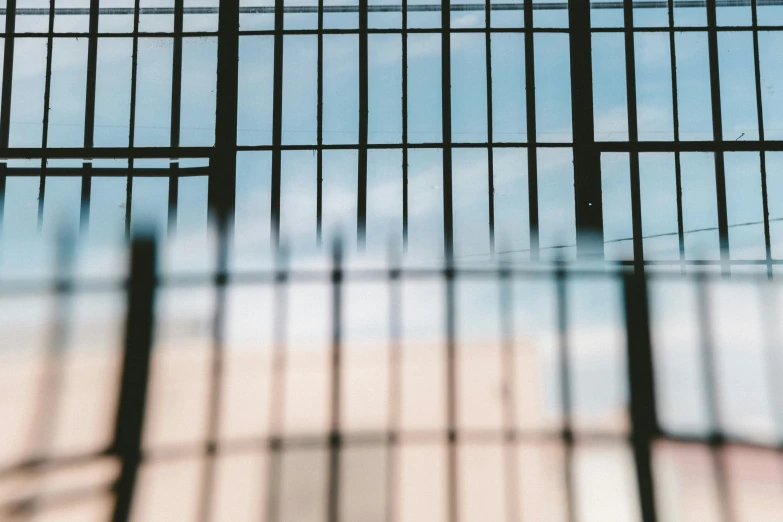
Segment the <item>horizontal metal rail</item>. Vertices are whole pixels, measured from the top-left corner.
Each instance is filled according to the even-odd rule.
[[[525,9],[525,2],[490,3],[491,11],[521,11]],[[360,6],[356,5],[323,5],[323,13],[348,13],[359,12]],[[245,6],[239,8],[240,14],[275,14],[275,5],[267,6]],[[171,15],[178,11],[173,7],[140,7],[139,14],[145,15]],[[288,5],[283,7],[284,13],[319,13],[319,5]],[[632,2],[633,8],[646,9],[654,9],[669,8],[668,0],[655,1],[637,1]],[[568,10],[568,2],[539,2],[532,5],[532,10]],[[449,5],[450,11],[486,11],[486,3],[467,3]],[[441,11],[441,4],[409,4],[404,8],[409,12],[420,12]],[[99,8],[100,15],[132,15],[136,11],[131,7]],[[674,0],[674,8],[698,8],[707,6],[707,0]],[[391,5],[367,5],[367,12],[402,12],[403,8],[402,4]],[[219,7],[185,7],[182,14],[219,14]],[[623,9],[625,3],[621,1],[591,2],[591,9]],[[49,8],[16,8],[16,15],[44,16],[49,14]],[[55,15],[90,15],[90,8],[55,8]],[[742,7],[751,5],[751,0],[716,0],[717,7]],[[757,6],[783,6],[783,0],[757,0]],[[0,8],[0,15],[6,15],[6,8]]]
[[[525,262],[519,265],[511,265],[493,269],[487,268],[459,267],[447,268],[419,266],[398,269],[368,268],[347,269],[337,272],[339,276],[349,283],[382,282],[392,280],[425,281],[448,276],[468,280],[489,280],[501,277],[522,280],[544,280],[557,278],[557,271],[564,268],[569,278],[580,280],[621,280],[624,275],[634,271],[635,260],[621,261],[606,261],[586,267],[571,266],[553,261]],[[154,277],[155,286],[163,288],[186,288],[218,286],[229,286],[270,285],[283,282],[293,284],[327,283],[335,275],[332,270],[315,268],[311,269],[301,268],[282,272],[274,270],[232,270],[207,273],[159,274]],[[80,277],[72,279],[63,279],[42,277],[37,279],[21,278],[0,279],[0,298],[12,298],[39,294],[72,292],[81,294],[118,292],[126,290],[130,283],[128,278],[118,277]],[[684,261],[674,260],[645,260],[642,265],[650,267],[686,266],[693,269],[685,280],[678,270],[652,270],[645,272],[651,281],[689,281],[697,275],[708,281],[725,281],[727,276],[709,269],[721,265],[721,260],[688,260]],[[762,272],[738,272],[731,274],[731,281],[761,284],[769,280]],[[730,265],[748,267],[772,265],[783,266],[783,260],[732,260]]]

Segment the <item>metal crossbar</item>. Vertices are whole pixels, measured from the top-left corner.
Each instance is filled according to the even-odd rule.
[[[324,5],[320,6],[302,5],[284,5],[284,13],[317,13],[319,9],[326,13],[342,13],[373,12],[402,12],[403,5],[386,4],[384,5],[370,4],[363,8],[357,5]],[[195,15],[202,14],[219,14],[219,7],[202,7],[139,7],[138,12],[143,15],[170,15],[179,13]],[[665,9],[669,7],[669,1],[636,0],[631,3],[634,9]],[[274,14],[276,8],[272,5],[262,6],[239,6],[239,14]],[[552,11],[568,9],[568,2],[538,2],[533,3],[532,10]],[[524,10],[525,2],[501,2],[489,4],[492,11]],[[97,11],[102,15],[132,15],[137,11],[132,7],[102,7]],[[461,3],[448,6],[451,11],[482,11],[486,9],[486,3]],[[593,1],[590,5],[590,9],[624,9],[625,2],[621,1]],[[55,15],[90,15],[90,8],[60,7],[54,9]],[[408,12],[420,12],[441,11],[441,4],[411,4],[406,7]],[[707,6],[707,0],[674,0],[674,8],[699,8]],[[36,16],[49,15],[50,8],[18,8],[15,13],[22,16],[27,15]],[[753,0],[716,0],[717,7],[737,7],[750,6]],[[757,6],[783,6],[783,0],[757,0]],[[6,15],[7,8],[0,8],[0,15]]]

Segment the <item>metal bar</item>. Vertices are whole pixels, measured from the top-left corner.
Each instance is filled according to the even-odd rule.
[[[280,243],[280,213],[281,191],[281,163],[282,123],[283,70],[283,40],[284,9],[283,0],[275,0],[274,45],[274,69],[273,114],[272,147],[271,198],[271,234],[273,247],[278,248]],[[321,65],[322,60],[318,59]]]
[[[83,167],[49,167],[45,169],[34,169],[11,167],[6,168],[7,175],[18,177],[39,177],[45,174],[47,178],[58,177],[68,177],[81,176],[83,172]],[[128,177],[128,168],[95,167],[90,170],[90,175],[94,177]],[[172,172],[170,168],[141,168],[132,170],[134,177],[166,177],[170,176]],[[180,169],[175,172],[177,177],[187,177],[207,175],[210,171],[210,167],[194,167],[192,168]]]
[[[669,27],[670,63],[670,71],[672,83],[672,97],[673,135],[675,143],[680,141],[679,104],[678,95],[678,86],[676,56],[676,40],[674,30],[674,0],[669,0]],[[682,198],[682,180],[681,157],[679,150],[674,152],[675,166],[676,200],[677,207],[678,239],[679,258],[684,263],[685,257],[684,228],[684,218]],[[681,271],[684,273],[684,264]]]
[[[96,96],[97,66],[99,7],[100,0],[90,0],[89,30],[90,34],[88,42],[86,93],[84,129],[84,146],[88,151],[94,147],[95,103]],[[82,176],[81,183],[80,210],[80,233],[84,235],[88,232],[89,228],[91,189],[92,177],[89,172],[92,167],[91,162],[86,162],[82,164],[85,172]]]
[[[408,173],[408,70],[408,29],[407,0],[402,0],[401,42],[402,46],[402,84],[401,88],[402,92],[402,135],[401,139],[402,143],[402,202],[403,252],[407,253],[409,237],[409,228]]]
[[[70,507],[81,506],[92,501],[102,501],[107,493],[110,493],[110,489],[101,483],[93,487],[60,489],[39,495],[35,499],[35,507],[25,503],[30,499],[14,500],[5,503],[0,509],[0,513],[8,514],[11,518],[3,518],[19,522],[31,518],[39,511],[59,511],[66,510]]]
[[[494,141],[493,132],[493,114],[491,40],[491,8],[492,4],[491,0],[485,0],[485,22],[487,29],[485,36],[485,53],[486,81],[487,105],[487,135],[488,147],[487,151],[488,203],[490,253],[494,256],[495,248],[495,217],[494,194],[494,150],[492,146]]]
[[[560,439],[563,445],[564,455],[564,470],[566,513],[568,522],[577,522],[575,481],[573,470],[574,437],[572,421],[570,358],[570,347],[568,327],[567,273],[561,264],[554,273],[556,290],[556,314],[558,342],[557,362],[559,373],[560,396],[562,416],[562,427]]]
[[[582,0],[569,0],[570,56],[572,111],[575,206],[577,237],[577,255],[581,258],[603,258],[603,228],[601,182],[600,153],[595,144],[592,79],[592,53],[590,23],[590,4]]]
[[[14,61],[14,55],[16,7],[16,0],[6,0],[6,17],[4,47],[3,79],[2,84],[2,99],[0,105],[0,150],[7,150],[9,145],[10,125]],[[0,162],[0,232],[1,234],[4,215],[6,188],[6,164]]]
[[[204,274],[183,274],[159,279],[159,283],[164,286],[181,288],[211,284],[225,284],[229,277],[229,272],[220,272],[214,277]],[[568,274],[586,279],[606,278],[608,274],[619,278],[634,261],[607,261],[602,265],[586,269],[571,268]],[[54,283],[50,280],[22,279],[0,284],[0,292],[9,295],[29,295],[50,291]],[[114,291],[124,288],[128,281],[101,278],[89,279],[79,280],[73,291],[81,293]],[[232,271],[230,275],[232,284],[242,285],[257,284],[268,284],[274,280],[274,275],[266,270],[252,271]],[[531,279],[547,274],[543,269],[552,269],[552,263],[543,263],[514,265],[510,275],[514,278]],[[297,270],[289,275],[291,283],[320,283],[328,281],[328,275],[318,270]],[[443,269],[409,268],[400,272],[400,277],[412,281],[430,279],[443,274]],[[478,280],[495,277],[495,272],[482,268],[453,268],[456,276],[467,279]],[[351,271],[352,280],[368,282],[384,280],[386,271],[358,268]],[[646,275],[661,280],[682,280],[682,276],[675,271],[654,271]],[[711,267],[720,265],[720,260],[689,260],[686,265],[696,267]],[[766,266],[766,260],[759,260],[734,260],[731,265],[740,266]],[[648,260],[644,263],[651,266],[665,266],[680,265],[680,260]],[[733,279],[744,281],[758,281],[758,275],[752,272],[746,273],[741,272],[734,275]],[[714,274],[710,271],[700,271],[701,275],[710,279],[723,279],[722,275]],[[773,260],[774,265],[783,265],[783,260]],[[566,245],[558,248],[572,248],[576,245]]]
[[[764,142],[754,141],[723,141],[722,136],[715,140],[705,141],[682,141],[678,142],[668,141],[640,141],[636,148],[641,152],[738,152],[745,151],[756,152],[760,150],[771,151],[783,151],[783,142],[770,140]],[[627,152],[634,149],[627,142],[601,142],[595,145],[602,152]]]
[[[515,348],[515,337],[513,313],[514,307],[514,283],[510,276],[509,267],[504,264],[499,267],[497,283],[499,288],[499,309],[502,350],[501,354],[502,362],[503,424],[505,433],[504,440],[504,450],[505,518],[507,522],[518,522],[520,518],[519,489],[519,466],[516,435],[517,427],[517,404],[516,400],[517,388]]]
[[[198,521],[207,522],[212,519],[213,500],[215,495],[216,456],[218,451],[221,415],[220,410],[222,404],[224,372],[224,345],[227,311],[227,281],[220,285],[219,275],[215,275],[213,285],[215,293],[214,299],[215,303],[212,325],[212,340],[207,409],[206,443],[203,472],[198,503]],[[229,247],[231,240],[230,220],[224,218],[218,220],[218,239],[216,264],[217,274],[226,274],[228,270]],[[237,0],[228,0],[237,5]]]
[[[286,346],[286,332],[288,313],[288,257],[286,249],[282,247],[276,252],[275,263],[276,272],[274,282],[273,337],[269,413],[269,434],[267,479],[268,483],[266,502],[266,521],[271,522],[278,522],[280,518],[280,499],[282,468],[282,451],[283,427],[285,407],[285,382],[287,365]]]
[[[625,274],[623,282],[624,289],[625,321],[627,344],[627,355],[631,426],[632,426],[631,440],[636,467],[636,474],[641,513],[643,522],[657,522],[653,472],[652,467],[652,444],[659,431],[657,417],[654,371],[646,279],[643,273],[636,272],[632,274]]]
[[[711,93],[712,99],[713,138],[716,143],[723,141],[721,99],[719,62],[716,13],[716,0],[707,0],[707,29],[709,53]],[[720,249],[724,272],[728,273],[728,261],[730,257],[729,246],[727,206],[724,153],[721,148],[715,149],[716,189],[719,235]]]
[[[93,33],[100,38],[126,38],[134,36],[144,39],[172,38],[172,32],[155,31],[135,33],[103,32]],[[705,32],[704,26],[678,26],[672,29],[665,26],[657,27],[634,27],[634,33]],[[487,27],[452,27],[451,33],[479,34],[487,32]],[[731,26],[725,25],[718,28],[720,33],[737,33],[752,32],[752,26]],[[214,37],[218,35],[218,31],[183,31],[183,37],[194,38]],[[534,27],[534,33],[568,34],[568,27]],[[62,31],[52,36],[66,38],[85,38],[92,35],[87,31]],[[319,29],[284,29],[283,33],[287,35],[317,35]],[[408,32],[420,34],[439,34],[441,29],[433,27],[410,27]],[[526,33],[525,27],[495,27],[490,30],[494,33]],[[334,28],[325,28],[323,34],[359,34],[359,28],[338,29]],[[260,29],[258,30],[241,30],[241,35],[274,36],[274,29]],[[401,34],[401,28],[378,28],[367,29],[369,34]],[[590,30],[595,33],[621,33],[625,31],[621,25],[617,27],[594,27]],[[22,37],[31,39],[46,38],[52,34],[46,31],[25,32]],[[764,25],[759,28],[764,31],[783,31],[783,25]],[[483,3],[481,9],[462,9],[463,4],[453,6],[452,12],[484,11]],[[511,9],[504,9],[496,6],[509,4],[494,4],[493,11],[521,11],[522,7]],[[316,14],[313,8],[301,12],[296,11],[291,14]],[[400,7],[390,10],[379,10],[382,12],[400,12]],[[329,6],[325,6],[325,13],[336,13]],[[414,9],[412,5],[412,12],[421,12],[421,9]],[[358,13],[356,8],[346,13]],[[376,9],[368,8],[370,12],[380,12]],[[4,32],[0,30],[0,37],[5,36]],[[290,9],[286,9],[286,13],[291,13]],[[338,10],[336,14],[345,14]]]
[[[183,42],[182,34],[184,22],[184,0],[175,0],[172,74],[170,131],[170,146],[179,148],[180,142],[181,99],[182,87],[182,64]],[[179,168],[179,164],[172,164],[168,188],[168,234],[171,238],[176,234],[177,224],[178,189],[178,178],[175,173]],[[222,35],[221,40],[227,35]]]
[[[453,257],[449,256],[446,260],[446,268],[444,272],[446,296],[446,330],[445,334],[446,382],[447,461],[446,492],[446,521],[451,522],[460,522],[459,504],[457,420],[457,396],[456,337],[456,310],[455,281],[456,273],[453,266]]]
[[[332,272],[331,279],[332,301],[331,349],[329,374],[330,394],[328,475],[327,507],[326,516],[327,522],[338,522],[340,518],[339,513],[340,487],[340,456],[342,444],[341,421],[342,369],[342,286],[343,282],[342,245],[339,240],[335,240],[332,251]]]
[[[633,9],[631,0],[625,0],[624,19],[625,66],[626,70],[626,87],[629,143],[632,147],[638,143],[638,112],[636,82],[635,36],[632,30],[634,26],[633,19]],[[629,153],[632,218],[633,242],[633,257],[638,265],[639,270],[643,270],[644,251],[641,194],[639,152],[635,150]]]
[[[239,24],[239,0],[220,0],[219,31],[221,35],[218,46],[217,98],[215,137],[216,154],[209,163],[213,170],[209,180],[209,207],[216,215],[218,238],[216,266],[219,272],[225,273],[228,269],[229,247],[231,243],[236,189],[237,94],[238,90]],[[222,400],[224,365],[224,341],[226,325],[227,285],[215,284],[215,311],[213,316],[211,362],[207,416],[207,448],[199,501],[199,521],[206,522],[211,519],[216,469],[216,457],[220,424],[220,408]]]
[[[538,197],[537,150],[537,134],[535,88],[535,65],[533,19],[533,0],[525,0],[524,22],[525,30],[525,60],[526,94],[527,136],[528,184],[530,252],[532,261],[539,260],[539,220]]]
[[[388,420],[388,429],[389,433],[387,450],[385,522],[396,522],[399,518],[399,494],[398,473],[400,469],[399,458],[399,441],[401,428],[402,408],[402,287],[400,275],[401,260],[395,244],[389,250],[390,256],[388,280],[389,290],[389,348],[388,377],[389,381]]]
[[[138,469],[142,454],[142,438],[146,407],[152,345],[154,332],[154,309],[156,252],[154,238],[145,237],[135,239],[131,248],[130,284],[128,288],[128,302],[123,361],[112,451],[120,458],[122,463],[119,477],[115,485],[116,500],[112,517],[112,522],[125,522],[129,520],[135,491]]]
[[[218,43],[217,97],[215,132],[215,154],[210,160],[211,173],[209,178],[208,193],[210,210],[215,213],[220,231],[233,223],[236,194],[236,165],[238,92],[239,22],[239,0],[220,0],[219,28],[220,36]]]
[[[210,158],[214,153],[214,147],[172,147],[168,148],[151,146],[149,147],[100,147],[91,149],[79,148],[13,148],[0,150],[0,160],[19,159],[80,159],[86,162],[90,159],[136,159],[147,158],[151,159]]]
[[[138,45],[139,41],[137,36],[140,22],[140,0],[135,0],[134,15],[134,35],[132,45],[131,81],[130,106],[129,135],[129,151],[135,151],[135,132],[137,91],[138,77]],[[125,220],[125,230],[126,240],[130,239],[131,232],[132,214],[133,177],[128,175],[126,185]],[[129,156],[128,166],[133,172],[135,154]]]
[[[453,257],[453,220],[452,197],[452,153],[451,146],[452,142],[451,117],[451,51],[450,40],[451,36],[450,27],[450,0],[442,0],[441,17],[442,30],[441,35],[441,69],[442,123],[443,156],[442,163],[443,197],[444,232],[444,254],[448,258]]]
[[[320,146],[316,153],[316,173],[317,177],[316,196],[316,239],[318,248],[322,248],[323,238],[323,152],[322,147],[323,145],[323,102],[324,98],[323,91],[323,52],[324,44],[323,40],[324,32],[324,9],[323,0],[318,0],[319,10],[318,10],[317,61],[317,114],[316,118],[317,132],[317,144]]]
[[[357,198],[357,246],[359,251],[364,251],[366,243],[367,199],[368,125],[369,102],[368,97],[368,68],[368,0],[359,0],[359,130],[358,167]]]
[[[50,107],[51,83],[52,64],[53,54],[53,36],[47,37],[47,57],[45,77],[43,125],[42,134],[42,149],[48,148],[49,115]],[[42,230],[46,183],[46,168],[48,163],[46,159],[41,159],[42,175],[40,179],[38,201],[37,228],[39,234]],[[50,0],[50,6],[53,8],[50,10],[48,26],[50,33],[54,34],[54,14],[55,0]]]
[[[745,151],[756,152],[760,150],[773,151],[783,151],[783,141],[769,140],[762,144],[757,141],[743,141],[722,142],[708,141],[682,141],[678,143],[671,141],[641,141],[633,148],[628,142],[618,141],[596,142],[595,147],[598,152],[628,152],[634,150],[641,152],[712,152],[719,149],[726,151]],[[209,151],[199,147],[179,148],[178,153],[184,157],[194,157],[207,155]],[[406,148],[440,149],[445,145],[441,142],[409,142]],[[451,144],[452,149],[487,148],[487,142],[456,142]],[[494,142],[493,148],[531,148],[533,144],[526,142]],[[24,154],[18,154],[14,148],[4,156],[13,158],[26,157],[40,157],[39,149],[24,149]],[[282,150],[301,150],[314,151],[320,148],[314,144],[292,144],[281,146]],[[325,150],[356,150],[357,144],[324,144],[321,148]],[[369,143],[368,149],[399,149],[402,145],[389,143]],[[55,154],[49,153],[51,157],[75,157],[82,153],[77,150],[64,150]],[[547,142],[545,148],[572,148],[572,142]],[[273,145],[252,145],[239,147],[240,150],[273,150]],[[161,157],[161,151],[158,147],[157,154],[151,157]],[[117,154],[125,152],[120,149]],[[103,149],[95,149],[96,153]],[[108,156],[104,151],[103,156]]]
[[[659,9],[668,7],[668,0],[637,0],[632,3],[634,9]],[[241,14],[274,14],[274,6],[245,6],[240,9]],[[143,7],[140,13],[148,15],[170,15],[176,13],[175,8],[163,7]],[[565,10],[568,6],[561,2],[536,2],[533,6],[533,10]],[[678,8],[699,8],[707,5],[708,0],[674,0],[674,6]],[[601,10],[624,9],[624,0],[592,4],[591,9]],[[333,5],[325,7],[327,13],[358,12],[358,5]],[[106,7],[98,9],[101,15],[115,15],[132,14],[131,8],[115,7]],[[751,5],[751,0],[716,0],[717,7],[738,7]],[[89,15],[88,8],[56,8],[56,15]],[[184,14],[214,14],[218,12],[216,7],[188,7],[184,9]],[[312,6],[300,5],[286,6],[285,13],[313,13],[318,12]],[[523,10],[523,1],[492,5],[492,10]],[[369,6],[369,12],[399,12],[401,5],[373,5]],[[18,15],[47,15],[50,8],[22,8],[17,10]],[[441,4],[420,4],[410,7],[412,11],[439,11]],[[452,10],[484,10],[484,4],[461,4],[453,6]],[[783,0],[757,0],[759,6],[783,6]],[[0,8],[0,16],[11,10]]]
[[[759,135],[759,141],[763,143],[765,140],[765,133],[763,113],[763,103],[762,94],[759,49],[757,0],[751,0],[754,62],[755,88],[757,107],[757,116]],[[764,150],[760,150],[760,165],[762,200],[762,208],[764,224],[765,246],[765,253],[767,261],[771,261],[772,257],[769,212],[769,201],[767,181],[767,175],[766,154]],[[767,268],[767,275],[771,280],[773,276],[773,270],[772,265],[768,263]]]
[[[696,278],[696,304],[697,308],[703,383],[705,387],[706,413],[709,433],[706,442],[710,448],[711,461],[721,522],[731,522],[735,519],[732,494],[728,479],[728,472],[723,451],[726,441],[722,433],[723,425],[718,402],[719,392],[717,380],[717,369],[714,358],[713,328],[710,305],[709,290],[704,276],[700,273]],[[722,262],[721,266],[726,267]]]
[[[0,166],[4,161],[19,159],[80,159],[89,158],[98,159],[121,158],[185,158],[204,159],[213,156],[215,151],[213,147],[199,147],[164,148],[160,147],[99,147],[88,151],[80,148],[13,148],[0,150]],[[760,150],[779,152],[783,151],[783,140],[767,140],[763,144],[757,141],[682,141],[678,143],[671,141],[643,141],[633,148],[628,142],[613,141],[609,142],[596,142],[595,147],[598,152],[628,152],[635,150],[642,152],[713,152],[717,150],[728,152],[756,152]],[[297,151],[315,151],[319,149],[318,145],[288,144],[277,147],[270,145],[237,146],[237,150],[248,151],[252,150],[271,151],[275,149]],[[445,146],[441,141],[427,143],[407,143],[407,149],[440,149]],[[460,142],[449,145],[453,149],[487,148],[487,142]],[[530,148],[534,145],[526,142],[495,142],[493,148]],[[357,144],[324,144],[321,148],[325,150],[357,150]],[[376,150],[401,149],[401,144],[383,143],[369,143],[367,148]],[[546,148],[570,149],[573,145],[568,142],[552,142],[546,144]],[[26,169],[32,173],[34,169]]]

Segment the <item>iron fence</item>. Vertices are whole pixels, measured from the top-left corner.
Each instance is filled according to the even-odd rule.
[[[517,457],[521,445],[554,445],[562,452],[563,468],[548,458],[545,469],[559,469],[566,521],[579,520],[585,479],[576,473],[575,454],[583,444],[613,445],[630,449],[634,472],[629,478],[638,501],[638,518],[647,522],[667,519],[661,512],[659,447],[667,442],[707,449],[718,506],[716,520],[745,520],[737,501],[738,487],[729,463],[732,447],[762,451],[766,460],[780,464],[780,426],[774,423],[771,436],[758,438],[730,427],[731,415],[719,403],[727,398],[725,372],[717,362],[714,293],[724,276],[700,271],[686,276],[669,272],[640,273],[623,267],[594,269],[563,264],[521,268],[502,264],[493,269],[471,269],[447,264],[441,268],[415,269],[392,264],[386,269],[345,268],[338,243],[329,270],[288,269],[282,256],[275,270],[254,272],[227,272],[222,261],[213,275],[162,275],[156,271],[156,249],[153,239],[139,238],[132,243],[129,278],[123,281],[79,280],[62,271],[53,283],[10,281],[3,283],[3,299],[51,291],[55,297],[49,344],[44,353],[44,368],[31,421],[32,451],[0,469],[0,483],[13,484],[15,480],[40,480],[48,474],[108,460],[118,464],[99,487],[48,489],[39,484],[20,495],[7,495],[0,512],[15,521],[108,494],[110,520],[123,521],[145,505],[139,494],[140,470],[160,462],[202,462],[193,506],[175,502],[177,517],[189,513],[199,520],[214,519],[218,459],[224,454],[249,459],[258,452],[266,454],[265,488],[253,491],[251,497],[263,499],[264,509],[250,516],[276,522],[304,514],[281,514],[284,456],[319,447],[327,455],[324,467],[303,470],[304,475],[321,475],[323,503],[301,492],[294,502],[315,502],[319,507],[306,516],[332,521],[345,519],[345,502],[364,494],[345,485],[351,472],[343,468],[347,450],[370,446],[383,452],[386,463],[380,501],[362,516],[392,521],[404,519],[401,504],[400,473],[402,447],[445,447],[443,497],[426,498],[427,505],[439,504],[443,520],[458,521],[477,516],[462,513],[463,500],[477,484],[459,463],[470,445],[501,447],[503,460],[495,471],[500,477],[501,520],[522,520],[519,484],[526,474],[542,472],[525,468]],[[66,352],[70,296],[105,292],[117,288],[126,295],[124,338],[116,400],[111,402],[115,420],[110,444],[94,451],[52,455],[47,449],[47,439],[58,417],[58,400],[64,382],[58,377]],[[148,394],[156,334],[161,325],[155,297],[167,288],[203,288],[213,293],[215,303],[209,333],[210,354],[206,379],[206,425],[203,441],[150,447],[143,434],[154,405]],[[247,312],[227,309],[228,289],[259,284],[272,292],[273,332],[270,343],[270,372],[252,378],[253,388],[268,388],[268,433],[231,438],[222,433],[226,369],[226,327],[231,315]],[[621,292],[588,291],[589,308],[617,298],[626,398],[621,428],[587,429],[579,421],[576,403],[588,388],[575,386],[583,359],[576,359],[573,350],[587,333],[574,326],[574,287],[581,281],[602,281],[617,285]],[[656,314],[651,314],[649,288],[665,282],[689,284],[695,295],[693,323],[699,380],[703,388],[705,427],[699,431],[678,430],[661,421],[661,363]],[[385,348],[386,420],[371,430],[344,425],[352,407],[345,400],[365,393],[361,386],[345,390],[345,287],[359,282],[375,282],[388,290],[388,332],[374,343]],[[327,285],[329,324],[324,393],[317,398],[328,404],[323,430],[297,432],[285,428],[290,392],[287,316],[311,312],[291,308],[287,294],[298,285],[314,283]],[[443,378],[431,378],[415,394],[442,397],[443,426],[436,428],[411,428],[403,423],[403,285],[412,282],[440,282],[444,319],[439,355]],[[514,305],[519,281],[548,282],[553,309],[558,421],[548,427],[520,428],[517,402],[523,399],[515,382],[529,378],[518,374],[519,316]],[[464,324],[497,322],[500,371],[497,384],[502,393],[499,423],[494,428],[467,426],[461,420],[460,398],[477,369],[459,359]],[[780,395],[776,392],[780,369],[776,329],[780,320],[776,285],[761,275],[737,274],[727,283],[752,288],[764,312],[758,328],[766,373],[752,379],[767,379],[771,419],[780,420]],[[459,316],[457,287],[468,280],[497,284],[495,310],[487,316]],[[613,492],[607,510],[624,502],[621,492]],[[485,499],[480,512],[498,508]],[[682,400],[681,381],[671,393]],[[112,395],[114,389],[98,389],[93,394]],[[378,306],[369,296],[360,306]],[[755,347],[741,345],[743,358]],[[242,405],[251,400],[252,392],[239,398]],[[676,349],[675,358],[686,358],[685,350]],[[310,402],[294,407],[319,409]],[[602,480],[602,471],[592,480]]]

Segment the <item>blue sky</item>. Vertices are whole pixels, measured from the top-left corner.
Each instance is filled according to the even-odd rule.
[[[538,165],[541,247],[570,246],[559,251],[574,256],[573,170],[570,149],[546,148],[546,144],[571,141],[568,35],[535,34]],[[479,261],[489,259],[487,149],[453,149],[455,254]],[[485,39],[482,34],[454,34],[451,43],[452,136],[455,143],[487,140]],[[358,35],[324,36],[324,144],[358,143]],[[670,142],[673,132],[669,39],[665,32],[647,32],[635,36],[639,139]],[[240,145],[271,145],[273,37],[242,35],[240,45],[238,134]],[[48,143],[51,148],[82,145],[87,39],[55,38]],[[132,40],[128,38],[104,38],[99,42],[96,111],[96,147],[128,145]],[[135,144],[142,146],[168,146],[172,40],[141,38],[139,46]],[[758,139],[751,32],[719,34],[724,139]],[[408,130],[410,142],[429,143],[441,141],[440,35],[411,33],[408,38]],[[316,139],[316,36],[286,35],[284,51],[283,144],[314,144]],[[182,146],[210,146],[214,141],[216,38],[188,38],[183,42]],[[369,142],[398,144],[401,139],[401,38],[393,33],[369,36]],[[527,141],[523,34],[492,34],[492,52],[494,140]],[[443,254],[440,150],[412,149],[409,154],[410,254],[426,258]],[[526,259],[529,246],[526,148],[494,149],[497,250],[512,251],[515,259]],[[712,140],[707,40],[705,32],[676,33],[678,98],[681,140]],[[623,34],[597,33],[593,37],[594,93],[596,140],[611,141],[628,139]],[[41,146],[46,39],[21,39],[17,39],[10,146]],[[315,252],[316,170],[312,151],[283,153],[282,231],[294,251]],[[368,248],[385,250],[389,240],[402,241],[401,151],[370,151],[368,182]],[[238,155],[237,246],[244,243],[249,257],[269,247],[270,154],[266,152],[243,152]],[[328,151],[324,153],[324,238],[343,232],[349,244],[355,243],[356,152]],[[673,153],[641,155],[642,200],[645,236],[677,232]],[[717,226],[713,160],[705,154],[691,153],[682,155],[685,231]],[[726,154],[729,225],[762,221],[758,153]],[[606,153],[602,159],[605,239],[631,238],[628,155]],[[782,34],[764,30],[759,35],[766,137],[775,140],[783,136],[780,49]],[[125,179],[96,179],[93,184],[90,237],[99,242],[121,240],[124,227]],[[28,237],[36,231],[38,180],[9,178],[5,226],[6,237]],[[42,232],[78,226],[79,179],[48,179]],[[178,233],[204,235],[206,228],[206,179],[181,179]],[[135,179],[132,214],[134,223],[150,220],[165,231],[167,180]],[[732,258],[764,258],[762,224],[731,228]],[[717,231],[686,234],[686,258],[717,257]],[[781,189],[780,156],[767,154],[771,219],[783,218],[776,192]],[[645,240],[646,258],[677,258],[676,235]],[[669,23],[664,9],[636,9],[635,25],[656,27]],[[719,8],[718,24],[750,24],[750,7]],[[560,28],[567,24],[566,11],[535,11],[535,26]],[[675,11],[675,24],[706,24],[704,8],[682,8]],[[170,31],[173,21],[171,15],[144,15],[141,31]],[[482,27],[484,12],[452,12],[452,27]],[[493,11],[492,27],[519,27],[523,22],[520,11]],[[593,26],[611,27],[623,24],[619,10],[593,10]],[[438,27],[440,13],[410,12],[409,27]],[[241,29],[271,29],[270,14],[243,14]],[[354,28],[359,23],[356,14],[327,14],[325,27]],[[101,30],[128,32],[130,16],[101,16]],[[217,21],[214,15],[189,15],[185,30],[211,30]],[[56,16],[55,31],[84,30],[86,17]],[[400,27],[400,13],[372,13],[370,27]],[[18,16],[19,31],[46,30],[46,16]],[[286,28],[313,28],[315,14],[286,14]],[[631,252],[630,241],[607,244],[607,256],[625,259]],[[780,7],[759,7],[759,20],[770,25],[783,18]],[[783,227],[772,221],[773,256],[780,256]],[[144,160],[137,167],[166,166],[167,160]],[[102,6],[131,6],[131,0],[103,1]],[[87,1],[57,2],[58,7],[87,6]],[[124,167],[124,162],[106,160],[95,165]],[[174,2],[160,0],[142,5],[166,6]],[[79,164],[54,159],[49,166]],[[205,0],[187,5],[216,5]],[[272,5],[247,1],[242,5]],[[44,0],[29,7],[47,6]]]

